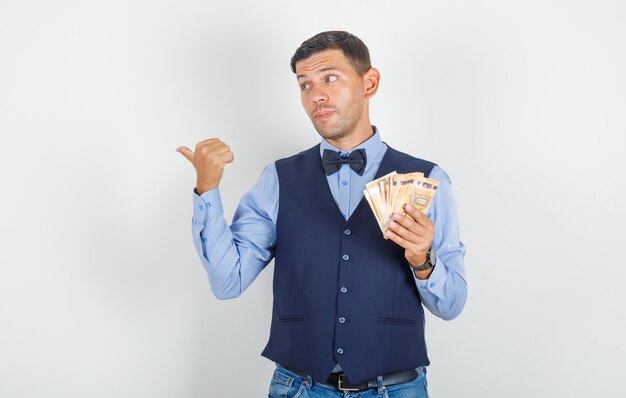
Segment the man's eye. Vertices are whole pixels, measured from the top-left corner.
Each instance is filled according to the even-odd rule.
[[[308,83],[305,83],[301,84],[301,90],[304,91],[309,89],[310,88],[310,84]]]
[[[326,82],[331,83],[337,80],[337,77],[331,75],[326,78]]]

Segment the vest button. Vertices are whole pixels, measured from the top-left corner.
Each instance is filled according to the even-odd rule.
[[[344,254],[342,258],[344,261],[350,260],[348,259],[350,258],[349,255],[345,254]]]
[[[344,234],[349,236],[352,233],[350,229],[345,229],[344,232]]]
[[[342,324],[346,322],[346,319],[343,317],[339,317],[338,319],[339,323],[341,323]]]
[[[345,287],[341,287],[340,290],[340,292],[345,294],[346,292],[347,294],[348,289]]]
[[[335,351],[340,355],[342,355],[344,352],[345,351],[341,348],[339,348]]]

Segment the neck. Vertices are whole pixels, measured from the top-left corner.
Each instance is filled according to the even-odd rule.
[[[367,127],[358,127],[351,133],[339,138],[335,139],[326,139],[329,143],[343,151],[349,150],[359,145],[367,140],[374,135],[374,131],[368,121]]]

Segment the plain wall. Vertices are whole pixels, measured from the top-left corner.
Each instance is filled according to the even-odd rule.
[[[227,220],[231,218],[241,195],[254,184],[265,164],[312,146],[320,139],[302,109],[295,78],[289,69],[289,59],[301,41],[323,30],[340,29],[354,32],[366,42],[382,75],[380,91],[371,102],[372,119],[390,146],[436,162],[451,175],[458,204],[462,239],[467,246],[468,301],[463,315],[450,322],[428,316],[429,381],[431,397],[553,397],[626,396],[621,376],[626,367],[625,262],[620,250],[624,247],[626,155],[626,4],[622,1],[327,1],[259,1],[135,0],[89,1],[0,0],[0,375],[0,397],[265,397],[274,365],[259,355],[268,337],[271,308],[271,264],[239,300],[219,301],[213,297],[191,241],[193,168],[174,148],[217,135],[232,146],[236,159],[226,170],[221,189]]]

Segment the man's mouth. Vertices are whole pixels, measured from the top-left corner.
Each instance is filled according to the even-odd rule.
[[[334,111],[328,110],[321,110],[323,111],[318,111],[314,114],[314,118],[318,120],[326,120],[330,118],[334,113]]]

